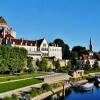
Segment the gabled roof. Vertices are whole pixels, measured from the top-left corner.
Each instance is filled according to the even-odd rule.
[[[93,54],[94,55],[84,54],[82,56],[83,61],[84,60],[88,60],[91,59],[89,60],[97,59],[97,57]]]
[[[41,39],[36,41],[37,42],[37,46],[39,46],[39,48],[42,43],[44,39]]]
[[[0,17],[0,24],[4,24],[7,25],[7,23],[5,19],[1,16]]]
[[[95,57],[96,55],[97,60],[100,60],[100,53],[94,53]]]

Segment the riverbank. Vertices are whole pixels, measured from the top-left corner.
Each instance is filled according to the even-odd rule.
[[[71,87],[71,85],[67,84],[65,85],[63,86],[65,87],[62,86],[52,90],[45,93],[41,94],[38,96],[32,98],[31,100],[41,100],[45,99],[50,96],[54,95],[60,91],[64,92],[62,91],[64,90]]]
[[[32,98],[31,100],[42,100],[47,98],[51,96],[51,98],[53,98],[53,94],[57,100],[58,97],[59,98],[57,94],[60,92],[61,93],[60,97],[61,96],[65,95],[65,90],[69,88],[71,88],[71,84],[67,83],[64,84],[66,85],[62,85],[62,86],[52,90],[53,91],[48,91],[37,96]],[[79,84],[80,84],[88,82],[87,80],[80,80],[82,81],[75,82],[74,85]]]

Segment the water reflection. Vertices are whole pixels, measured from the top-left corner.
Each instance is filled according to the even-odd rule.
[[[72,89],[71,92],[69,92],[67,91],[65,100],[90,100],[88,99],[95,100],[100,100],[100,84],[97,84],[96,82],[95,87],[94,89],[89,91],[85,91],[81,90],[81,91],[77,89]],[[63,100],[65,99],[61,99],[59,100]]]

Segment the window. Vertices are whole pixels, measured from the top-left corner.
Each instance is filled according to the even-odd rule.
[[[46,47],[46,45],[47,44],[43,43],[43,46]]]
[[[42,51],[44,51],[44,48],[41,48]]]

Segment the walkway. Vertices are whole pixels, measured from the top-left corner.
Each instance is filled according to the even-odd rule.
[[[42,85],[43,84],[46,82],[41,82],[43,83],[40,83],[28,86],[21,88],[9,91],[8,92],[0,93],[0,98],[4,98],[6,96],[11,96],[13,94],[17,94],[18,95],[23,92],[25,91],[26,92],[30,91],[32,87],[40,88]],[[49,80],[48,82],[45,83],[51,84],[61,82],[64,80],[68,80],[69,76],[67,79],[62,78],[62,80],[60,79],[61,80],[57,79],[52,81]],[[12,82],[18,81],[20,80],[12,80],[14,81]],[[23,79],[19,79],[21,80]],[[60,74],[59,73],[59,75],[60,75]],[[62,77],[62,74],[61,75]],[[51,74],[51,76],[52,76],[52,75]],[[67,74],[67,76],[68,76],[68,75]]]

